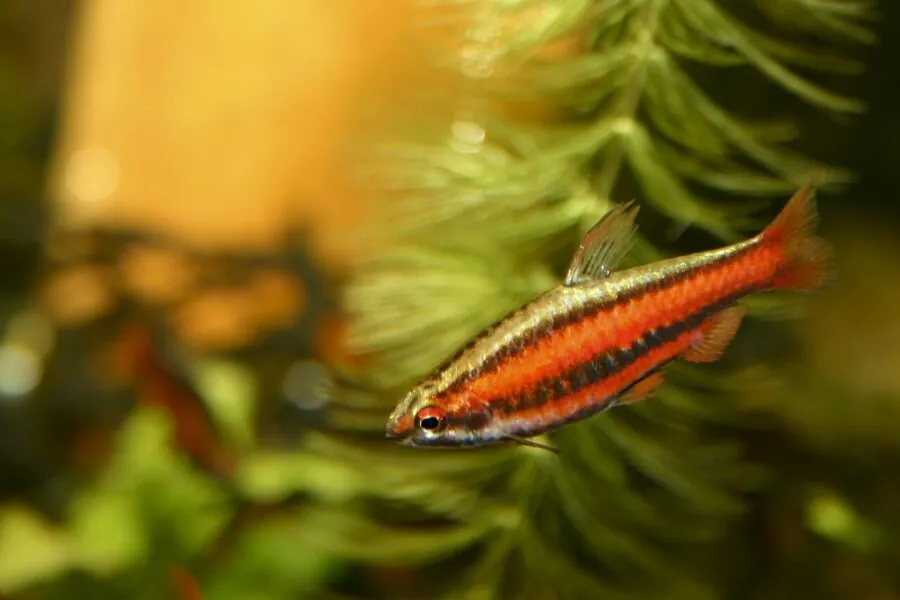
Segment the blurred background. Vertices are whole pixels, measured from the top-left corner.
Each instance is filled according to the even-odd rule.
[[[0,490],[0,598],[270,599],[435,598],[900,599],[900,228],[900,102],[900,5],[857,0],[356,0],[225,3],[208,0],[3,0],[0,4]],[[384,420],[403,392],[480,329],[558,282],[582,234],[615,203],[636,198],[643,207],[631,264],[708,248],[757,233],[812,171],[819,173],[822,232],[836,247],[839,279],[828,291],[808,298],[776,294],[750,299],[751,315],[721,361],[712,365],[676,365],[656,398],[567,427],[551,437],[561,456],[521,447],[425,452],[398,446],[383,437]]]

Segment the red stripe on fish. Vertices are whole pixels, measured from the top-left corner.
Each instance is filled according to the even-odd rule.
[[[501,401],[548,378],[557,377],[580,363],[591,360],[607,352],[629,347],[647,332],[670,324],[740,290],[759,287],[768,282],[775,273],[776,258],[773,250],[766,246],[761,246],[687,277],[668,283],[661,289],[614,303],[593,315],[565,325],[527,347],[517,356],[508,360],[496,369],[469,381],[464,393],[478,397],[486,402]]]

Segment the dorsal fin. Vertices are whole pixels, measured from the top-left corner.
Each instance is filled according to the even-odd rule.
[[[564,281],[567,286],[576,285],[590,280],[608,277],[613,268],[625,255],[631,247],[635,230],[634,220],[639,208],[633,200],[613,208],[587,233],[573,257]]]

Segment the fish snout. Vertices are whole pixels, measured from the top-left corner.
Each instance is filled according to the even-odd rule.
[[[387,422],[385,426],[385,434],[387,438],[401,441],[409,437],[411,431],[409,419],[404,417],[391,417]]]
[[[385,427],[385,434],[387,438],[392,439],[398,439],[400,436],[400,431],[397,425],[397,421],[388,421]]]

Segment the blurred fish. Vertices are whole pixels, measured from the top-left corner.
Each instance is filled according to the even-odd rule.
[[[236,465],[236,456],[227,446],[210,412],[198,391],[191,384],[186,374],[180,371],[173,360],[167,360],[158,347],[147,327],[136,324],[123,330],[120,341],[118,367],[125,376],[133,380],[137,388],[139,403],[148,406],[155,406],[167,411],[174,420],[174,443],[178,450],[184,452],[195,465],[210,475],[227,480],[233,476]]]
[[[180,600],[203,600],[204,596],[201,588],[196,578],[186,569],[180,565],[172,565],[169,570],[170,582]]]
[[[817,290],[830,279],[831,247],[813,234],[818,221],[811,184],[800,188],[772,224],[752,239],[714,250],[678,257],[618,272],[610,272],[631,246],[637,209],[633,201],[614,208],[593,227],[575,253],[564,282],[487,329],[405,396],[388,419],[386,436],[411,446],[474,446],[503,441],[553,449],[528,439],[607,409],[647,398],[663,381],[662,368],[677,358],[697,363],[715,361],[735,336],[746,310],[735,302],[746,295],[769,290]]]

